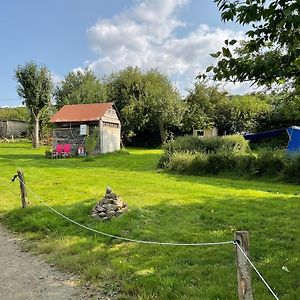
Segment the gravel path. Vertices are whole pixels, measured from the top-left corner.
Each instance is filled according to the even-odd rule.
[[[88,286],[84,289],[77,287],[78,277],[61,273],[39,258],[30,254],[22,249],[19,241],[0,224],[0,299],[11,300],[23,300],[27,299],[36,300],[47,300],[51,299],[60,300],[72,299],[76,300],[83,299],[110,299],[106,296],[102,296],[91,291]]]

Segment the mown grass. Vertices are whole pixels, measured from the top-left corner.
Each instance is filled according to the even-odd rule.
[[[33,252],[45,255],[46,259],[63,268],[81,275],[83,282],[90,281],[103,290],[117,290],[120,299],[237,299],[235,257],[234,246],[229,245],[210,247],[175,247],[144,245],[122,242],[96,235],[70,223],[51,212],[29,193],[30,207],[25,210],[20,208],[19,190],[18,183],[9,183],[17,169],[24,169],[27,185],[46,202],[73,219],[98,230],[135,239],[182,242],[223,241],[232,240],[234,231],[247,229],[250,233],[251,258],[281,299],[297,299],[300,293],[299,256],[300,234],[300,205],[299,186],[259,181],[250,181],[208,177],[199,177],[169,174],[155,169],[162,151],[158,150],[129,149],[129,154],[123,153],[100,156],[91,161],[76,158],[56,160],[46,160],[43,155],[43,149],[35,150],[28,144],[0,144],[0,203],[1,221],[28,240],[28,246]],[[90,217],[90,210],[103,195],[107,184],[129,204],[130,211],[122,217],[105,223],[94,220]],[[273,299],[262,283],[253,273],[254,294],[256,299]],[[289,272],[282,270],[283,266],[287,267]]]

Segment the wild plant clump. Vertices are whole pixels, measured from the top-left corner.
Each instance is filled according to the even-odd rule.
[[[231,174],[235,176],[244,176],[248,178],[262,176],[266,176],[286,181],[299,183],[300,165],[300,156],[291,159],[285,155],[284,151],[262,149],[258,151],[253,152],[249,149],[248,144],[242,136],[232,135],[233,136],[201,138],[190,136],[180,137],[173,141],[166,144],[164,153],[159,162],[159,167],[175,172],[196,175],[215,174]]]
[[[204,154],[235,153],[245,153],[249,151],[248,142],[240,135],[233,135],[221,137],[218,136],[214,137],[200,137],[188,135],[185,136],[176,138],[176,139],[167,143],[164,147],[164,152],[163,156],[159,159],[158,167],[163,168],[168,168],[171,160],[175,154],[174,160],[178,158],[178,153],[187,153],[192,155],[200,153]]]

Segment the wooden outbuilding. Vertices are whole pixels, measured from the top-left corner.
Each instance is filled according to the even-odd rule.
[[[85,144],[86,138],[96,130],[98,131],[98,138],[95,152],[100,153],[106,153],[116,151],[120,149],[121,135],[121,123],[116,108],[112,102],[108,103],[81,104],[71,105],[64,105],[57,113],[53,115],[50,121],[54,126],[53,133],[53,149],[59,144],[71,144],[72,155],[76,155],[85,148]]]
[[[25,121],[17,120],[0,120],[0,138],[13,138],[11,137],[17,138],[26,137],[28,134],[28,126],[26,122]]]

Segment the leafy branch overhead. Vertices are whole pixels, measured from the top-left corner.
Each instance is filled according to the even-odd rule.
[[[262,0],[231,1],[225,0],[214,0],[221,13],[221,17],[224,22],[233,21],[242,25],[252,26],[245,34],[247,39],[238,43],[235,39],[229,40],[225,40],[225,46],[219,51],[210,55],[218,60],[216,65],[207,67],[206,73],[212,72],[212,79],[238,82],[251,81],[256,84],[269,86],[274,83],[280,84],[290,82],[292,82],[296,88],[300,86],[300,2],[297,0],[274,0],[270,1]],[[206,78],[208,74],[199,74],[197,78]]]

